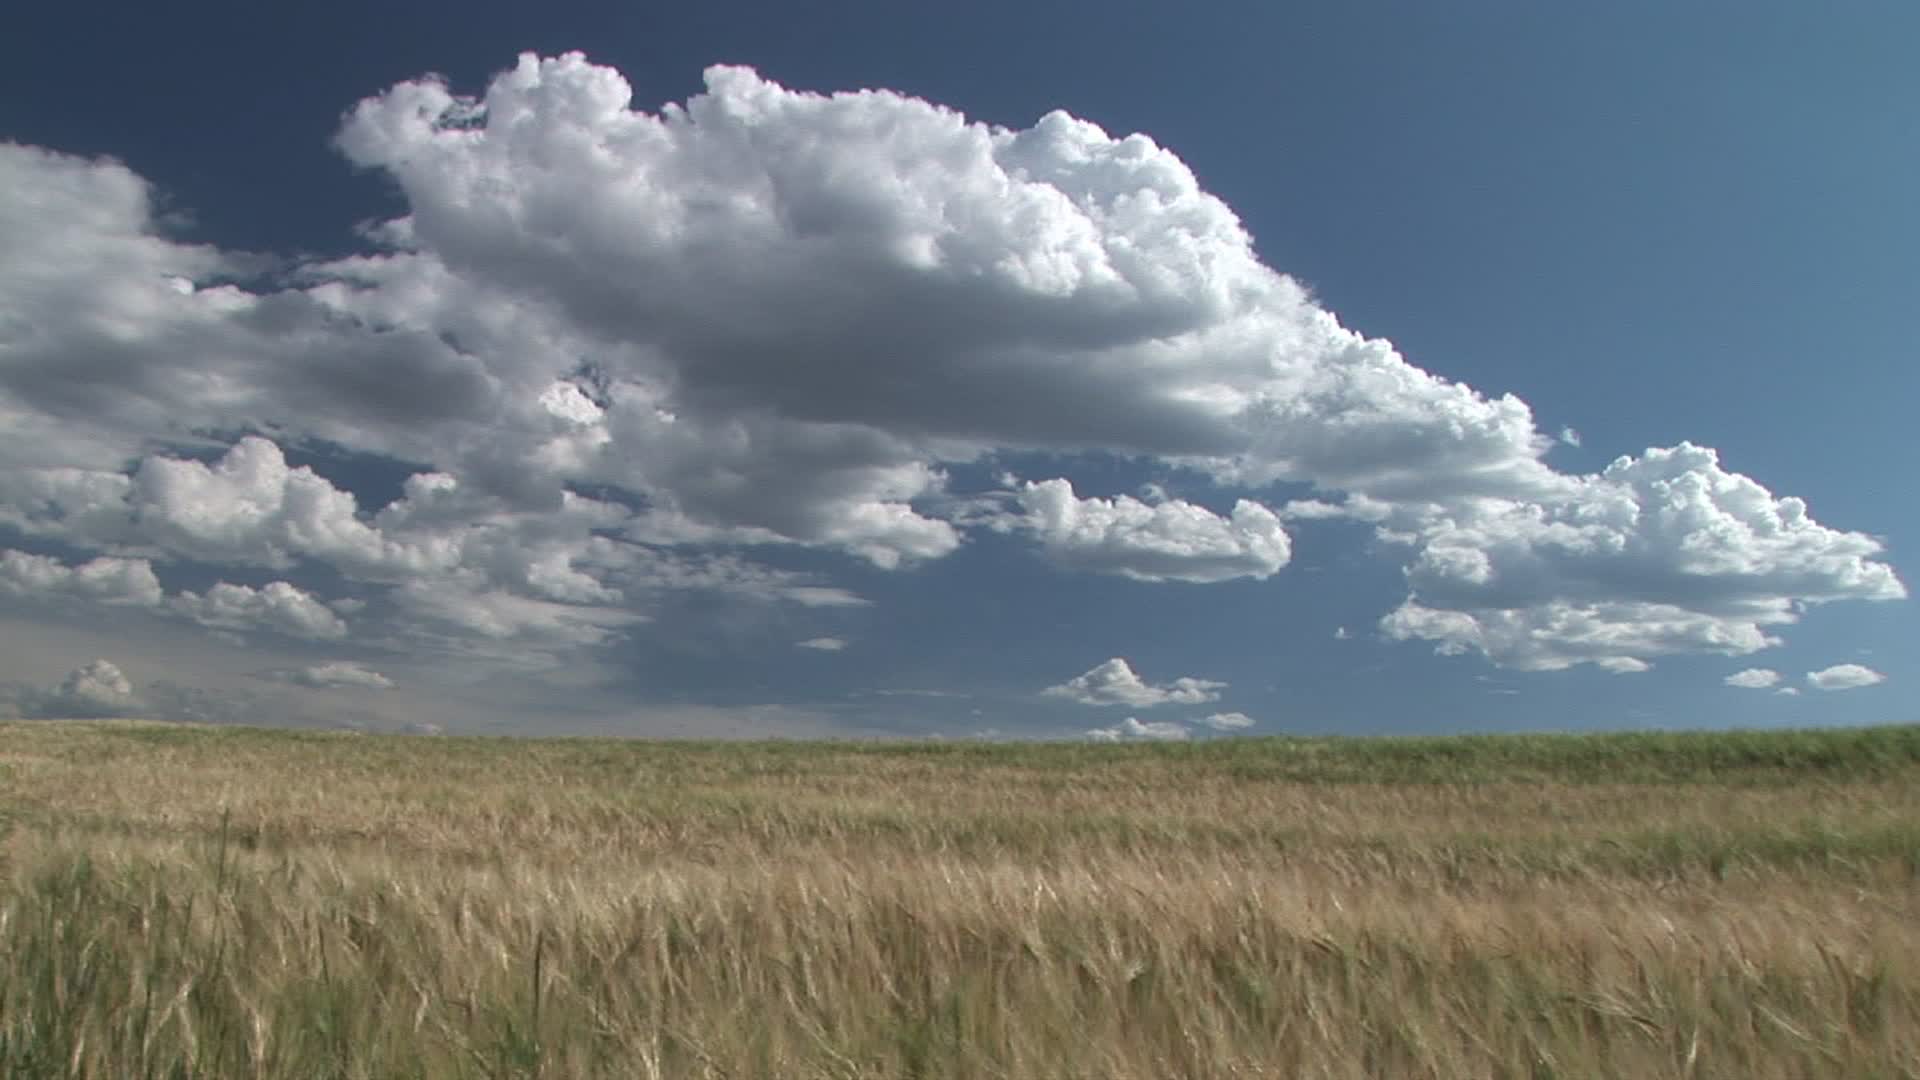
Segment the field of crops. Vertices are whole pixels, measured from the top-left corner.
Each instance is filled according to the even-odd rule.
[[[1920,1077],[1920,727],[1810,732],[1377,740],[1257,739],[1156,746],[642,742],[428,738],[110,723],[0,723],[0,1076],[183,1077],[1507,1077]]]

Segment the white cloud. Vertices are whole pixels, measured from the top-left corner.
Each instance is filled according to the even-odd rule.
[[[278,444],[252,435],[238,441],[213,465],[155,455],[146,458],[133,476],[127,503],[140,537],[203,560],[287,568],[295,555],[311,556],[376,577],[384,572],[404,575],[447,568],[460,556],[456,546],[413,549],[395,543],[360,519],[356,498],[306,468],[290,468]]]
[[[865,692],[876,696],[887,697],[911,697],[935,699],[964,699],[972,696],[966,693],[948,690],[920,688],[877,688]]]
[[[1196,705],[1218,700],[1226,683],[1183,676],[1163,685],[1149,685],[1135,673],[1125,659],[1115,657],[1064,683],[1043,690],[1045,696],[1064,698],[1088,706],[1124,705],[1139,708],[1170,704]]]
[[[1751,689],[1767,689],[1775,686],[1780,682],[1781,674],[1775,670],[1763,668],[1749,668],[1725,677],[1723,681],[1727,686]]]
[[[213,586],[204,595],[189,591],[182,592],[168,603],[174,611],[208,627],[239,632],[266,630],[294,637],[325,640],[345,637],[348,625],[341,618],[310,594],[284,581],[276,581],[259,588],[222,582]]]
[[[1551,487],[1552,473],[1535,459],[1549,445],[1517,398],[1488,399],[1407,365],[1390,347],[1345,331],[1293,281],[1261,265],[1239,220],[1173,155],[1140,135],[1118,138],[1058,112],[1019,132],[975,124],[929,103],[883,91],[825,96],[789,92],[743,68],[710,69],[707,94],[658,114],[630,112],[630,89],[617,73],[574,57],[523,60],[473,100],[428,81],[405,83],[352,111],[339,140],[357,164],[388,171],[405,192],[413,213],[394,231],[423,253],[457,253],[457,277],[477,288],[530,298],[570,328],[621,348],[607,358],[612,375],[677,380],[672,401],[651,390],[609,415],[615,439],[667,450],[658,480],[696,522],[767,530],[807,542],[845,543],[815,531],[832,519],[783,507],[776,479],[796,474],[774,452],[802,428],[760,425],[774,415],[830,426],[847,471],[813,469],[863,513],[906,514],[894,469],[991,446],[1097,448],[1191,459],[1220,475],[1258,484],[1288,478],[1391,495]],[[738,482],[719,504],[712,485],[680,483],[681,443],[724,458]]]
[[[1123,494],[1113,499],[1077,498],[1068,479],[1055,479],[1022,485],[1016,499],[1027,514],[1014,524],[1038,536],[1045,552],[1063,567],[1117,574],[1143,581],[1219,582],[1244,577],[1265,580],[1286,565],[1291,555],[1289,539],[1277,515],[1257,502],[1240,499],[1228,518],[1186,501],[1170,500],[1150,504]]]
[[[69,566],[53,558],[9,549],[0,551],[0,592],[24,596],[74,596],[114,606],[152,607],[160,603],[163,591],[148,560],[107,557],[96,558],[78,566]]]
[[[1190,729],[1178,723],[1167,721],[1143,722],[1135,718],[1130,717],[1114,727],[1090,729],[1085,732],[1086,736],[1096,741],[1111,742],[1139,740],[1144,741],[1183,741],[1190,738]]]
[[[1800,696],[1800,691],[1797,687],[1786,686],[1774,690],[1774,694],[1778,696]]]
[[[1779,643],[1753,622],[1723,619],[1668,604],[1608,603],[1577,606],[1555,600],[1526,608],[1459,611],[1429,608],[1412,599],[1381,620],[1382,631],[1392,639],[1423,638],[1437,642],[1437,650],[1445,655],[1477,650],[1503,666],[1523,670],[1560,670],[1584,662],[1598,663],[1604,660],[1638,660],[1639,656],[1706,651],[1740,656]]]
[[[1253,719],[1243,713],[1234,711],[1212,713],[1197,722],[1212,729],[1223,731],[1248,729],[1254,725]]]
[[[1582,435],[1575,429],[1569,426],[1562,428],[1558,437],[1560,442],[1571,447],[1578,448],[1583,445]]]
[[[341,661],[331,661],[293,670],[285,674],[286,680],[305,686],[315,688],[386,689],[394,686],[393,680],[378,672],[357,663]]]
[[[809,586],[790,586],[780,592],[787,599],[804,607],[843,607],[870,606],[869,601],[843,589],[831,587]]]
[[[190,439],[195,431],[243,429],[287,423],[345,445],[407,443],[412,451],[430,448],[445,432],[411,428],[406,420],[451,418],[480,404],[492,389],[478,362],[432,334],[395,326],[375,326],[333,310],[311,289],[258,293],[216,280],[246,278],[273,261],[179,242],[158,224],[146,182],[121,165],[9,144],[0,154],[0,228],[10,240],[0,258],[0,309],[9,312],[3,342],[10,363],[0,413],[15,436],[3,452],[9,466],[107,470],[161,442]]]
[[[1327,520],[1349,520],[1379,524],[1384,522],[1394,514],[1394,505],[1351,492],[1342,501],[1335,503],[1320,499],[1295,499],[1284,504],[1278,514],[1284,520],[1316,521]]]
[[[1561,498],[1542,501],[1485,500],[1439,512],[1417,526],[1419,554],[1406,573],[1414,595],[1381,623],[1390,637],[1435,640],[1443,653],[1476,649],[1503,666],[1541,670],[1586,663],[1625,665],[1652,656],[1691,652],[1745,655],[1779,642],[1768,628],[1792,624],[1802,605],[1840,599],[1902,599],[1907,591],[1889,567],[1876,560],[1883,546],[1869,536],[1832,530],[1813,521],[1798,498],[1777,498],[1747,477],[1723,471],[1714,450],[1685,445],[1617,460],[1602,473],[1581,479]]]
[[[478,574],[463,574],[439,579],[410,582],[393,593],[398,609],[425,623],[494,641],[516,640],[542,648],[563,648],[604,644],[618,636],[625,628],[647,621],[645,615],[613,608],[540,599],[489,586]]]
[[[0,524],[33,542],[118,560],[119,586],[50,586],[121,603],[161,603],[139,570],[172,561],[269,568],[308,601],[372,600],[354,619],[393,647],[594,649],[638,625],[661,590],[712,589],[821,606],[864,604],[848,589],[698,548],[783,544],[830,549],[882,568],[905,568],[959,551],[971,529],[949,475],[1000,452],[1106,455],[1211,481],[1236,507],[1227,515],[1164,494],[1081,500],[1066,477],[1020,488],[1021,534],[1059,564],[1166,583],[1269,578],[1291,555],[1283,519],[1365,521],[1409,551],[1408,598],[1381,629],[1512,667],[1635,670],[1668,653],[1747,654],[1770,645],[1807,604],[1906,595],[1872,537],[1830,529],[1688,443],[1571,477],[1543,463],[1554,443],[1515,396],[1489,396],[1411,365],[1388,343],[1348,331],[1293,279],[1261,263],[1238,217],[1164,147],[1053,112],[1023,131],[994,127],[899,93],[794,93],[743,68],[710,69],[705,94],[651,113],[634,111],[622,76],[578,57],[525,58],[470,100],[429,79],[404,83],[349,110],[337,140],[349,159],[397,184],[407,213],[372,230],[382,247],[327,262],[276,261],[187,243],[158,220],[147,183],[123,165],[7,144],[0,153]],[[215,628],[269,625],[326,639],[345,631],[283,593],[221,585],[172,607]],[[377,510],[286,453],[316,446],[418,468],[400,502]],[[1278,481],[1316,489],[1275,512],[1243,496]],[[205,432],[262,433],[214,445]]]
[[[1837,664],[1806,675],[1806,682],[1818,690],[1834,691],[1866,687],[1885,681],[1884,675],[1872,669],[1856,664]]]
[[[844,650],[848,644],[846,640],[835,637],[816,637],[795,643],[797,648],[820,651],[835,652]]]
[[[97,659],[71,672],[53,690],[37,693],[29,692],[21,703],[26,715],[40,718],[77,719],[134,716],[146,707],[118,666],[104,659]]]
[[[1336,640],[1347,640],[1351,638],[1351,634],[1347,627],[1340,626],[1335,629],[1333,636]]]

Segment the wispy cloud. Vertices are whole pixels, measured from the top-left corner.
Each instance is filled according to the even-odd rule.
[[[275,673],[276,678],[309,688],[330,689],[389,689],[395,685],[392,679],[361,664],[344,661],[331,661]]]

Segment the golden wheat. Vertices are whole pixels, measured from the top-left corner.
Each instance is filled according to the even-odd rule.
[[[540,1077],[1741,1077],[1920,1076],[1920,741],[1910,729],[1751,741],[1257,742],[1201,748],[955,747],[406,739],[111,724],[0,726],[0,1072],[7,1076]]]

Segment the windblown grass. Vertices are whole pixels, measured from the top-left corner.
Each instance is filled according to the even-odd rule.
[[[1173,747],[645,743],[402,738],[123,724],[0,724],[0,1076],[193,1077],[1799,1077],[1920,1075],[1920,730],[1395,740],[1246,740]]]

